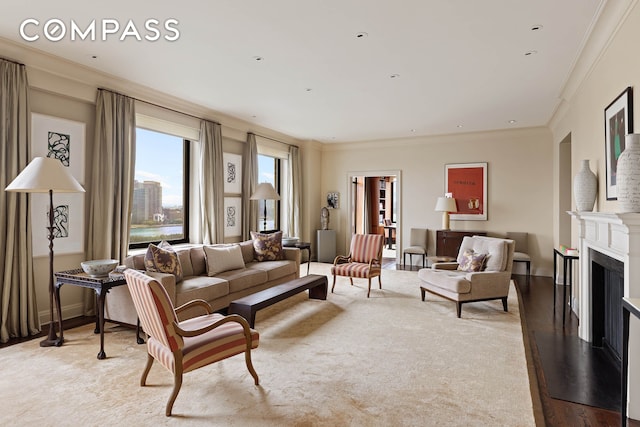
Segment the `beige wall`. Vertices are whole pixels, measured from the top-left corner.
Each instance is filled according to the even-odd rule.
[[[525,231],[530,233],[530,249],[534,274],[551,276],[553,239],[552,231],[553,181],[552,170],[553,148],[551,135],[545,127],[528,129],[464,134],[337,145],[327,144],[323,147],[321,188],[317,196],[321,203],[328,191],[339,191],[343,198],[340,209],[332,211],[330,228],[337,230],[338,253],[346,253],[350,236],[347,197],[349,172],[385,171],[396,170],[401,171],[402,191],[401,241],[408,242],[411,227],[422,227],[434,230],[441,228],[441,214],[434,211],[436,198],[444,193],[444,164],[457,163],[488,162],[488,221],[452,221],[451,229],[487,231],[491,234],[502,235],[508,231]],[[435,233],[430,233],[429,254],[435,253]]]

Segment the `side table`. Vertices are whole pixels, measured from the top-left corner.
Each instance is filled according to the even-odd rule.
[[[556,298],[555,285],[557,266],[557,257],[561,256],[563,263],[563,325],[565,324],[566,312],[566,297],[567,283],[569,287],[569,307],[572,308],[571,292],[572,284],[572,279],[573,261],[579,260],[579,256],[575,255],[568,255],[554,248],[554,267],[553,272],[554,290],[553,294],[554,298],[554,312],[555,314]],[[569,283],[567,280],[567,269],[569,273]]]
[[[307,250],[308,254],[307,269],[307,275],[309,275],[309,270],[311,259],[311,246],[310,242],[298,242],[294,244],[285,245],[283,244],[284,247],[293,247],[297,248],[301,250]]]
[[[98,278],[92,277],[88,275],[81,269],[64,271],[54,273],[55,281],[55,286],[56,306],[58,314],[58,324],[60,335],[56,345],[59,346],[64,343],[61,311],[60,290],[63,284],[68,284],[93,289],[96,293],[98,313],[96,320],[96,326],[94,333],[100,333],[100,350],[97,356],[98,359],[106,359],[106,354],[104,351],[104,306],[106,295],[111,288],[118,286],[125,285],[126,281],[123,274],[110,272],[109,276]]]

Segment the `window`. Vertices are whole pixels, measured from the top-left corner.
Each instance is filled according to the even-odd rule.
[[[130,248],[145,247],[149,243],[164,240],[174,243],[188,242],[188,221],[189,155],[189,141],[169,134],[138,128],[136,128],[136,158],[130,234]]]
[[[280,229],[280,205],[278,200],[259,200],[258,219],[259,217],[258,226],[259,231],[274,231]],[[258,183],[266,182],[271,183],[278,194],[281,194],[280,177],[280,159],[266,155],[258,154]],[[264,212],[265,202],[267,207],[266,214],[266,219],[264,217]],[[265,220],[266,220],[266,229],[265,226]]]

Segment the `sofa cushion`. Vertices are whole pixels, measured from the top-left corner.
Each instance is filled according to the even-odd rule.
[[[461,245],[459,256],[464,253],[465,250],[472,250],[475,252],[487,254],[484,271],[503,271],[507,268],[508,250],[508,246],[506,240],[479,236],[468,237],[470,236],[465,236]]]
[[[190,251],[189,249],[179,249],[175,251],[178,255],[182,269],[183,274],[183,278],[185,277],[194,276],[192,264],[191,262]]]
[[[178,306],[195,299],[202,299],[206,301],[211,301],[215,299],[223,297],[229,294],[229,283],[225,280],[214,277],[202,276],[194,276],[192,277],[186,277],[181,283],[176,286],[176,305]]]
[[[268,280],[268,276],[267,272],[263,270],[243,268],[238,270],[233,270],[220,273],[215,277],[229,281],[229,293],[233,293],[245,290],[255,286],[265,284]]]
[[[458,257],[458,265],[457,270],[468,272],[476,272],[483,271],[487,255],[488,254],[475,252],[472,250],[465,250],[462,255]]]
[[[418,278],[429,284],[452,292],[462,294],[471,292],[471,282],[466,277],[466,273],[461,271],[453,270],[420,269],[418,272]]]
[[[183,278],[183,274],[180,260],[177,254],[169,243],[163,240],[159,245],[149,244],[145,257],[145,270],[152,272],[156,272],[172,274],[176,277],[176,282],[180,282]]]
[[[296,273],[296,264],[294,261],[286,260],[282,260],[278,261],[258,262],[253,262],[245,265],[247,268],[261,270],[266,271],[268,276],[268,280],[271,281],[276,280],[289,275]]]
[[[207,272],[208,276],[215,276],[220,273],[226,271],[240,269],[245,267],[241,249],[239,245],[233,244],[235,245],[228,245],[204,246],[204,251],[207,262]]]
[[[206,275],[207,271],[206,260],[203,247],[199,246],[200,247],[195,247],[190,249],[190,254],[193,271],[194,276]]]
[[[242,252],[244,263],[247,264],[253,262],[255,253],[254,252],[253,242],[252,240],[248,240],[239,243]]]
[[[284,258],[282,246],[282,238],[283,232],[279,231],[274,233],[267,234],[263,233],[258,233],[251,231],[251,235],[253,240],[253,244],[255,253],[255,258],[259,261],[269,261],[280,260]]]

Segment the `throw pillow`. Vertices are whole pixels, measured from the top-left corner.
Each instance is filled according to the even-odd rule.
[[[267,261],[280,260],[284,259],[284,254],[282,246],[282,240],[283,232],[279,231],[274,233],[267,234],[263,233],[258,233],[251,231],[251,236],[253,240],[253,244],[255,253],[255,257],[257,261]]]
[[[236,244],[232,245],[225,245],[205,246],[203,247],[206,259],[207,269],[207,276],[213,276],[226,271],[245,268],[245,266],[240,246]]]
[[[153,244],[149,244],[144,261],[146,271],[165,273],[174,275],[177,283],[183,280],[183,274],[180,260],[177,254],[169,243],[165,241],[161,241],[157,246]]]
[[[476,253],[471,250],[465,250],[459,260],[458,270],[468,272],[478,272],[483,270],[487,254],[481,253]]]

